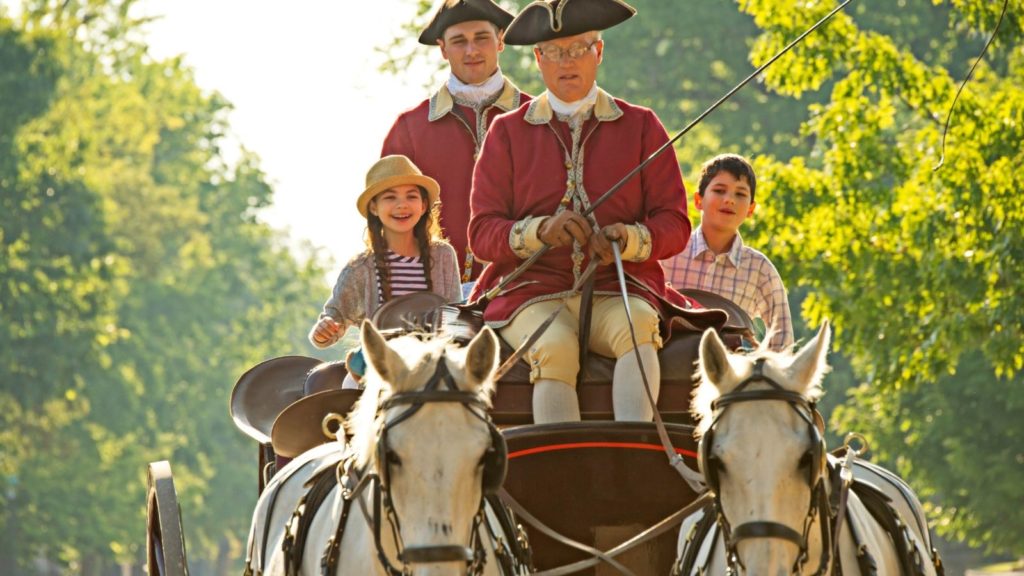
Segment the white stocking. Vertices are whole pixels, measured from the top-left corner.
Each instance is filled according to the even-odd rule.
[[[574,387],[559,380],[547,379],[538,379],[534,385],[532,400],[534,423],[538,424],[581,420],[578,398]]]
[[[616,421],[652,421],[653,412],[645,390],[637,362],[636,353],[631,350],[618,359],[615,365],[613,383],[613,408]],[[638,348],[654,400],[657,401],[660,388],[660,365],[654,344],[641,344]]]

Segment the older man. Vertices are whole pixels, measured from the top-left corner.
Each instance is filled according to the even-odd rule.
[[[599,32],[632,17],[636,10],[619,0],[558,0],[532,2],[516,17],[505,34],[507,44],[534,45],[534,56],[548,90],[528,104],[495,120],[476,166],[471,199],[470,244],[475,254],[492,263],[479,278],[474,296],[487,291],[546,243],[552,248],[500,295],[489,302],[483,318],[514,345],[518,345],[558,308],[592,257],[602,261],[596,275],[589,349],[617,360],[613,379],[613,406],[617,420],[650,420],[653,414],[644,391],[616,279],[610,241],[620,244],[625,270],[635,282],[628,287],[639,355],[656,396],[659,382],[658,350],[662,344],[659,312],[667,291],[659,261],[683,250],[690,232],[683,181],[673,153],[658,156],[589,217],[582,216],[593,201],[669,140],[654,112],[613,97],[599,88],[595,79],[606,48]],[[579,296],[575,296],[527,354],[534,386],[533,409],[535,422],[570,421],[580,417],[574,386],[577,379]]]
[[[438,46],[450,69],[449,81],[428,99],[398,116],[383,145],[382,155],[401,154],[407,156],[426,174],[439,181],[441,192],[441,226],[458,253],[463,283],[475,279],[482,266],[468,249],[466,232],[469,220],[469,197],[474,164],[489,126],[497,115],[517,108],[530,98],[501,74],[498,59],[504,48],[503,31],[514,17],[489,0],[443,0],[419,38],[419,43]]]

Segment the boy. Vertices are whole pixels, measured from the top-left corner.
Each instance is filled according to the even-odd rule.
[[[756,176],[750,163],[740,155],[722,154],[706,162],[701,169],[698,193],[694,198],[696,209],[702,212],[700,226],[693,231],[686,249],[671,259],[662,261],[668,283],[677,290],[693,288],[716,293],[733,301],[754,318],[760,318],[773,333],[769,346],[772,350],[781,350],[791,345],[794,339],[791,315],[784,285],[777,270],[763,253],[744,245],[738,230],[743,221],[755,212]]]

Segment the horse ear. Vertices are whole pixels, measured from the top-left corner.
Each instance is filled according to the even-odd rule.
[[[829,369],[826,359],[830,343],[831,333],[829,322],[825,320],[817,333],[807,344],[802,347],[793,360],[791,367],[794,372],[793,375],[797,382],[807,383],[807,389],[819,386],[822,379]]]
[[[497,366],[499,355],[499,344],[496,336],[491,328],[485,326],[472,340],[467,347],[465,366],[467,377],[475,388],[492,375]]]
[[[700,345],[700,362],[704,376],[716,386],[732,375],[732,368],[728,360],[728,352],[720,338],[714,329],[707,329],[703,334]]]
[[[392,382],[396,381],[403,364],[400,357],[388,346],[384,338],[369,320],[364,320],[361,327],[361,335],[362,347],[367,362],[385,381]]]

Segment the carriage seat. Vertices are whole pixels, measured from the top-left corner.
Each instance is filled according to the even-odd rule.
[[[661,369],[661,386],[658,401],[659,412],[664,420],[684,424],[692,424],[689,411],[701,333],[676,330],[658,353]],[[582,370],[582,376],[577,385],[581,416],[585,420],[613,420],[613,415],[611,390],[615,359],[590,353]],[[533,387],[529,380],[530,368],[525,361],[521,360],[499,381],[493,403],[492,417],[498,425],[532,424],[532,399]],[[747,313],[734,302],[716,294],[700,290],[685,290],[681,292],[696,300],[707,308],[717,308],[727,311],[729,319],[721,332],[728,345],[733,348],[739,347],[742,338],[753,340],[753,322]],[[513,347],[501,340],[501,357],[503,361],[514,352]]]

